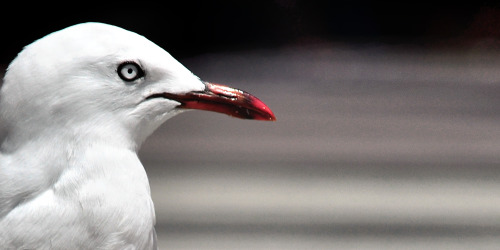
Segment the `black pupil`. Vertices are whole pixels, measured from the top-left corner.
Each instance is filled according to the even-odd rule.
[[[127,72],[128,74],[132,74],[133,73],[133,69],[132,68],[128,68]]]

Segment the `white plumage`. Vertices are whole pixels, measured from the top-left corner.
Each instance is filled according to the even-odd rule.
[[[8,67],[0,93],[0,113],[3,139],[0,149],[0,247],[11,249],[156,249],[155,216],[146,173],[136,153],[143,141],[166,120],[181,111],[180,107],[186,102],[186,107],[216,111],[238,116],[239,110],[232,114],[227,109],[227,103],[238,109],[244,104],[230,102],[236,100],[220,94],[209,97],[199,95],[209,87],[162,49],[142,36],[111,25],[96,23],[84,23],[55,32],[27,46]],[[197,98],[205,98],[203,105],[190,101]],[[220,108],[220,101],[211,103],[215,99],[221,99],[225,106]],[[268,120],[274,120],[274,116],[270,113]],[[176,96],[184,99],[175,100]]]

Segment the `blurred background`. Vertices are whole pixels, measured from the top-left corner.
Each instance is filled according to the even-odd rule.
[[[11,6],[3,9],[0,60],[1,73],[24,46],[49,33],[80,22],[95,21],[113,24],[141,34],[164,48],[202,79],[247,90],[268,104],[277,116],[276,123],[241,120],[214,113],[191,111],[172,118],[147,140],[139,153],[148,173],[156,209],[160,249],[498,249],[500,245],[500,31],[500,6],[483,2],[467,5],[447,5],[415,3],[392,3],[277,0],[272,1],[185,1],[174,3],[127,2],[102,5],[69,2],[52,6],[47,4]]]

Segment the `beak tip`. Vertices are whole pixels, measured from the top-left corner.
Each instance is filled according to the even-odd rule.
[[[251,100],[252,106],[255,108],[253,110],[255,115],[250,118],[251,119],[266,121],[276,121],[276,118],[274,114],[270,108],[263,102],[257,98],[247,93],[246,94],[248,100]]]

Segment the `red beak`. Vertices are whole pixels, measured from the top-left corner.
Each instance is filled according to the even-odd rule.
[[[275,121],[276,119],[270,108],[256,97],[244,91],[213,83],[205,83],[206,87],[204,91],[189,92],[185,94],[179,95],[164,93],[162,96],[169,99],[177,101],[181,103],[180,108],[191,109],[195,109],[211,111],[222,113],[235,117],[245,119],[251,119],[269,121]]]

